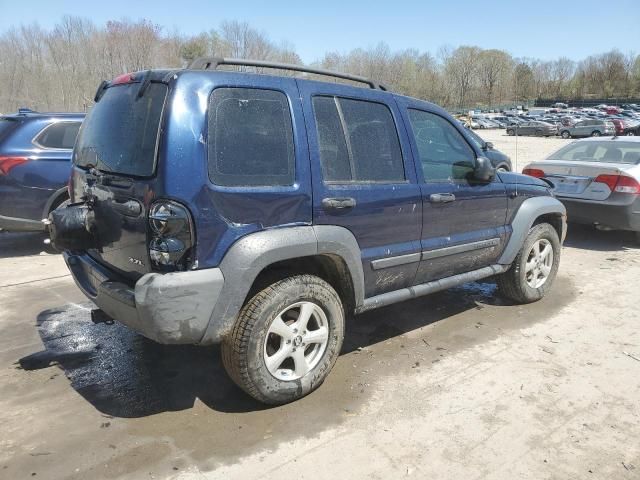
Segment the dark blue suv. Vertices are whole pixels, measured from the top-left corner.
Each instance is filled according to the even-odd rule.
[[[538,300],[549,290],[556,275],[566,227],[565,207],[550,194],[550,185],[539,179],[495,170],[482,151],[448,113],[433,104],[391,93],[382,85],[365,78],[297,66],[244,60],[202,58],[184,70],[155,70],[123,75],[101,85],[74,148],[70,207],[55,210],[49,218],[52,240],[65,251],[65,258],[78,286],[100,308],[92,313],[95,321],[114,319],[161,343],[222,344],[223,363],[233,380],[249,394],[265,403],[280,404],[302,397],[320,385],[339,356],[348,316],[467,282],[495,276],[503,294],[520,303]],[[221,64],[303,71],[308,75],[327,75],[361,83],[363,87],[282,76],[220,71]]]
[[[74,113],[39,113],[26,109],[21,109],[17,114],[0,116],[0,229],[14,231],[45,231],[45,226],[42,220],[48,216],[50,212],[68,199],[67,188],[71,167],[71,154],[84,114]]]

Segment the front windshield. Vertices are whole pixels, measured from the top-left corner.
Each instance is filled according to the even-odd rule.
[[[640,164],[640,142],[630,142],[610,140],[604,140],[602,141],[580,141],[572,143],[549,155],[546,160],[598,162],[629,164]]]

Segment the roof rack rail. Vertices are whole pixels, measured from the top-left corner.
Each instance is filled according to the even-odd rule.
[[[20,107],[19,109],[18,107],[18,114],[21,115],[29,114],[34,113],[39,113],[29,108],[24,107]]]
[[[323,69],[311,68],[300,65],[258,60],[215,57],[199,57],[192,60],[186,68],[193,70],[205,70],[209,69],[216,70],[219,65],[227,65],[259,67],[295,71],[339,78],[366,84],[371,88],[385,91],[389,90],[387,86],[381,83],[365,77]]]

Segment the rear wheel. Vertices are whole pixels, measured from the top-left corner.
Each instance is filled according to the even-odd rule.
[[[515,130],[511,129],[507,129],[506,133],[510,136],[514,136],[515,134]]]
[[[520,251],[509,270],[497,277],[498,288],[503,295],[518,303],[530,303],[539,300],[549,291],[557,273],[560,259],[561,246],[556,230],[549,223],[541,223],[531,228]]]
[[[592,137],[599,137],[601,136],[601,132],[597,130],[594,130],[591,134]]]
[[[564,139],[569,139],[571,136],[569,132],[565,130],[561,132],[561,137]]]
[[[241,311],[231,334],[222,344],[222,359],[227,372],[237,385],[254,398],[266,404],[284,404],[301,398],[320,386],[337,360],[344,337],[344,314],[341,300],[333,288],[320,278],[309,275],[298,275],[276,282],[254,295],[245,305]]]
[[[633,131],[628,131],[626,134],[626,136],[633,136],[635,135]]]

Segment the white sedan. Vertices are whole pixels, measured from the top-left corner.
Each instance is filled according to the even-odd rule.
[[[571,143],[551,154],[544,160],[533,162],[526,166],[523,173],[550,181],[554,186],[554,194],[567,208],[568,220],[577,223],[590,224],[602,229],[627,230],[636,232],[636,237],[640,243],[640,137],[606,137],[581,139]]]

